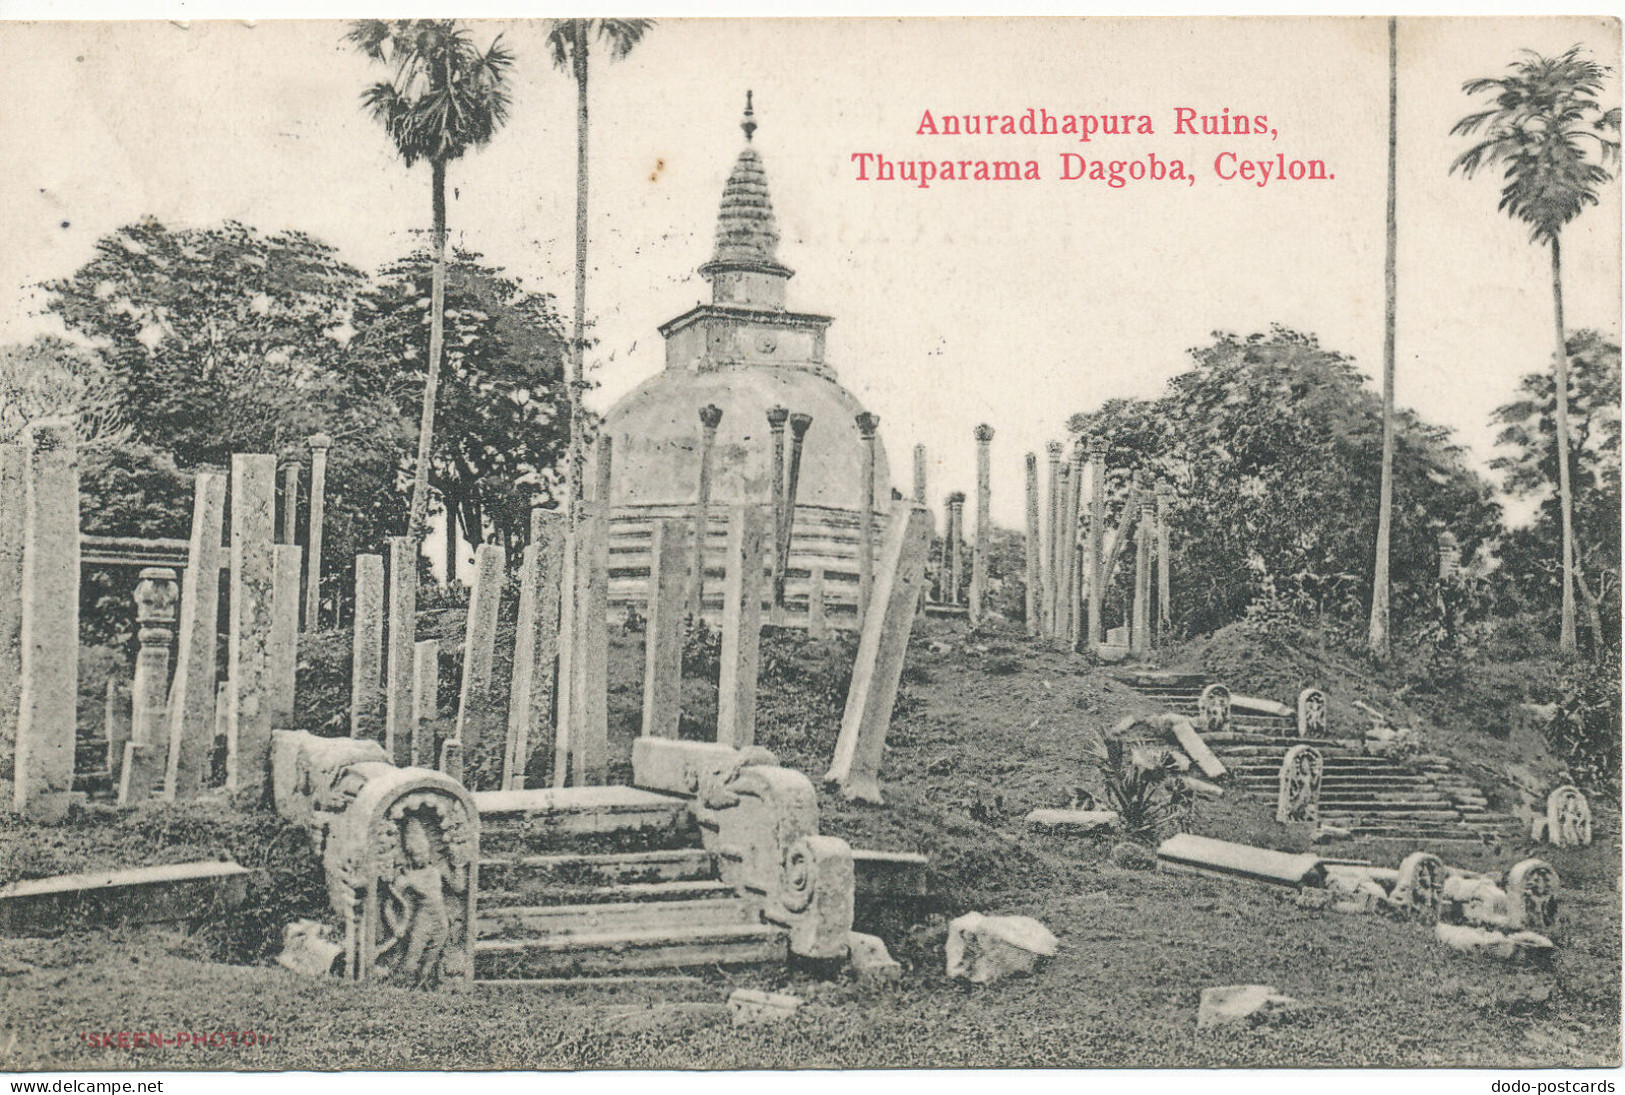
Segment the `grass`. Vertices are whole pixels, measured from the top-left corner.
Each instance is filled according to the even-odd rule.
[[[0,1060],[14,1068],[644,1068],[1035,1066],[1568,1066],[1618,1064],[1621,971],[1618,813],[1599,809],[1599,843],[1585,849],[1461,846],[1433,849],[1454,865],[1502,870],[1530,853],[1551,860],[1565,881],[1560,949],[1547,967],[1515,967],[1445,950],[1421,923],[1298,909],[1290,892],[1260,885],[1119,869],[1106,858],[1111,842],[1028,832],[1022,818],[1032,807],[1064,805],[1076,785],[1099,787],[1089,742],[1146,701],[1076,660],[1007,634],[965,637],[932,620],[916,636],[883,771],[886,807],[852,806],[820,788],[823,829],[863,847],[926,852],[939,895],[934,906],[861,909],[859,928],[877,931],[906,969],[897,986],[868,989],[846,972],[828,981],[789,968],[707,973],[700,987],[612,1005],[583,1003],[570,993],[487,987],[441,995],[297,977],[242,949],[225,965],[213,932],[68,931],[51,939],[0,940]],[[0,829],[0,868],[69,869],[96,856],[250,854],[295,871],[294,849],[273,855],[275,826],[196,806],[190,823],[163,829],[162,807],[68,826]],[[757,740],[818,781],[834,747],[846,646],[773,636],[766,645]],[[1061,939],[1061,953],[1032,977],[983,988],[945,980],[942,947],[948,917],[969,911],[1035,915]],[[1247,982],[1272,984],[1304,1005],[1282,1025],[1210,1038],[1195,1031],[1196,1003],[1203,987]],[[1270,804],[1236,794],[1197,805],[1193,831],[1296,851],[1307,847],[1307,830],[1276,825]],[[244,1049],[91,1049],[79,1030],[256,1030],[270,1041]],[[611,752],[621,773],[636,729],[642,637],[612,634]],[[735,986],[792,991],[808,1002],[790,1023],[734,1029],[722,1001]],[[1354,841],[1334,853],[1393,865],[1410,847]],[[692,734],[702,729],[711,697],[702,679],[687,686]],[[273,936],[294,908],[261,898],[255,922]]]

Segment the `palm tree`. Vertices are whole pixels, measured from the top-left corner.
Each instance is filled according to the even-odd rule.
[[[1510,65],[1507,76],[1473,79],[1462,86],[1470,97],[1487,92],[1494,96],[1494,107],[1463,118],[1452,127],[1451,135],[1484,135],[1450,165],[1470,179],[1479,168],[1505,163],[1500,210],[1530,226],[1532,242],[1550,246],[1556,342],[1554,369],[1563,573],[1560,651],[1571,655],[1576,649],[1574,583],[1576,549],[1573,530],[1568,407],[1568,372],[1562,302],[1560,233],[1588,205],[1599,204],[1598,188],[1613,178],[1604,165],[1619,158],[1619,141],[1607,135],[1619,132],[1620,110],[1603,108],[1597,100],[1609,69],[1581,55],[1580,45],[1552,58],[1527,50]]]
[[[1389,623],[1390,599],[1390,554],[1393,484],[1397,229],[1396,214],[1397,106],[1397,19],[1388,20],[1389,56],[1388,176],[1387,183],[1385,273],[1385,308],[1381,471],[1378,527],[1368,643],[1371,653],[1380,659],[1387,659],[1390,649]]]
[[[574,522],[577,500],[581,497],[585,460],[582,425],[583,360],[585,341],[585,311],[588,234],[588,88],[590,44],[595,37],[607,47],[611,60],[624,59],[655,23],[649,19],[577,19],[553,21],[547,40],[556,67],[573,75],[577,91],[577,160],[574,317],[566,383],[569,400],[569,439],[567,466],[567,520]]]
[[[369,86],[362,94],[363,107],[383,126],[408,168],[422,158],[431,165],[433,240],[429,347],[408,533],[416,544],[422,542],[426,516],[436,395],[443,350],[443,316],[446,273],[446,170],[448,162],[488,143],[506,119],[510,100],[506,79],[514,58],[498,36],[483,53],[474,46],[469,31],[454,20],[357,20],[345,38],[363,53],[392,69],[392,79]]]

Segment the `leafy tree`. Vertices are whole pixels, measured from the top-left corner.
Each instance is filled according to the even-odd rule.
[[[1575,542],[1575,579],[1584,605],[1596,655],[1618,644],[1621,538],[1621,386],[1620,345],[1596,331],[1587,329],[1572,335],[1567,344],[1573,530]],[[1518,399],[1496,409],[1493,420],[1502,426],[1496,443],[1509,451],[1493,460],[1490,467],[1504,473],[1505,490],[1517,497],[1543,497],[1534,526],[1509,533],[1500,553],[1507,576],[1526,597],[1533,591],[1549,596],[1561,576],[1546,558],[1545,547],[1560,535],[1561,513],[1555,486],[1558,480],[1555,379],[1549,372],[1525,374],[1518,386]]]
[[[117,445],[127,438],[130,431],[119,404],[117,388],[98,359],[57,336],[41,336],[26,345],[0,345],[0,445],[17,441],[32,422],[54,419],[72,419],[80,449]]]
[[[350,371],[345,345],[364,278],[326,245],[297,231],[264,235],[235,221],[211,228],[170,229],[151,219],[121,228],[99,241],[92,259],[68,277],[47,284],[47,309],[90,345],[129,431],[129,453],[108,456],[104,481],[101,464],[85,466],[83,509],[86,530],[117,535],[186,535],[191,501],[190,487],[176,497],[172,477],[206,467],[227,467],[234,452],[272,453],[288,461],[307,459],[308,436],[324,431],[335,439],[329,458],[323,571],[339,591],[356,550],[376,550],[385,532],[405,530],[405,511],[397,480],[409,434],[393,403],[380,395],[378,379]],[[175,512],[178,523],[162,532],[150,527],[144,514]]]
[[[1554,366],[1556,401],[1557,473],[1562,545],[1560,649],[1567,654],[1575,651],[1574,570],[1576,564],[1570,476],[1569,382],[1563,314],[1560,241],[1562,229],[1588,206],[1599,204],[1598,189],[1613,177],[1603,164],[1618,159],[1620,122],[1620,108],[1605,109],[1598,100],[1609,69],[1583,56],[1578,45],[1553,58],[1526,50],[1505,76],[1473,79],[1462,85],[1466,95],[1492,94],[1494,107],[1464,117],[1451,128],[1452,135],[1483,136],[1450,165],[1470,179],[1480,168],[1505,164],[1500,210],[1530,226],[1532,242],[1550,246],[1556,340]]]
[[[506,80],[514,58],[497,37],[483,54],[473,45],[469,31],[456,20],[358,20],[346,38],[370,58],[391,67],[393,79],[372,85],[362,95],[364,106],[385,129],[408,168],[421,159],[430,162],[433,229],[433,254],[429,344],[424,382],[408,534],[420,543],[426,518],[436,398],[443,348],[443,321],[446,256],[446,170],[448,162],[462,157],[470,148],[486,145],[505,121],[510,100]]]
[[[577,150],[574,313],[567,382],[569,397],[569,451],[567,477],[571,501],[582,496],[585,461],[585,425],[581,403],[584,382],[583,357],[586,344],[585,321],[588,236],[588,144],[589,128],[588,91],[591,45],[595,39],[607,49],[611,60],[624,59],[654,24],[650,19],[562,19],[553,21],[547,40],[555,66],[570,73],[577,87]],[[575,506],[567,507],[573,522]]]
[[[1348,357],[1320,346],[1313,336],[1276,327],[1244,338],[1220,332],[1212,345],[1191,350],[1195,367],[1170,379],[1166,393],[1156,400],[1111,400],[1093,414],[1074,415],[1069,427],[1085,443],[1098,438],[1107,445],[1108,524],[1119,523],[1133,476],[1143,468],[1171,481],[1176,492],[1170,514],[1174,631],[1203,634],[1245,617],[1248,605],[1271,583],[1330,621],[1353,624],[1370,602],[1367,546],[1374,541],[1381,453],[1381,403]],[[1498,514],[1487,485],[1465,467],[1447,432],[1401,412],[1395,421],[1393,560],[1394,604],[1401,614],[1420,619],[1434,611],[1437,578],[1437,532],[1448,526],[1468,556],[1498,531]]]
[[[555,466],[564,446],[566,403],[562,379],[566,338],[552,296],[530,293],[500,271],[482,264],[479,255],[458,250],[445,270],[444,317],[449,335],[437,412],[440,422],[430,463],[431,485],[444,501],[448,515],[448,545],[458,525],[469,543],[484,542],[488,528],[510,548],[526,539],[531,501],[555,497]],[[431,258],[421,252],[382,270],[378,283],[359,298],[355,319],[357,333],[350,343],[351,372],[368,379],[407,416],[426,367],[420,331],[432,322],[430,300]]]

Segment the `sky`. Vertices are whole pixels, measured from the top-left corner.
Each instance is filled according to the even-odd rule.
[[[659,325],[710,294],[694,269],[710,256],[720,189],[744,140],[737,126],[747,88],[754,92],[757,135],[783,237],[778,257],[795,270],[789,307],[834,316],[827,355],[842,382],[875,413],[903,491],[913,445],[928,447],[931,501],[974,486],[974,425],[994,426],[994,520],[1021,525],[1023,455],[1063,436],[1066,418],[1116,396],[1153,397],[1216,329],[1246,334],[1279,323],[1315,334],[1375,379],[1382,365],[1387,48],[1385,19],[664,19],[628,59],[593,70],[590,316],[598,343],[588,360],[598,410],[662,367]],[[0,338],[15,342],[48,327],[34,283],[74,271],[104,234],[149,214],[178,227],[237,219],[266,231],[298,227],[334,245],[353,265],[374,269],[410,249],[429,223],[428,167],[405,169],[358,97],[383,72],[342,44],[340,22],[0,24],[0,62],[10,78],[0,137]],[[1501,71],[1521,47],[1554,53],[1578,42],[1618,69],[1619,24],[1587,17],[1522,19],[1404,18],[1399,23],[1398,403],[1454,430],[1481,469],[1494,453],[1490,415],[1526,372],[1548,368],[1553,345],[1549,255],[1497,209],[1498,182],[1448,174],[1465,141],[1447,131],[1472,105],[1461,82]],[[452,239],[569,306],[573,257],[574,87],[547,59],[543,23],[479,21],[478,41],[501,34],[517,55],[511,119],[492,144],[450,167]],[[1620,333],[1620,195],[1617,181],[1563,236],[1567,326]],[[1058,115],[1145,114],[1155,133],[1108,137],[919,135],[923,114],[1019,114],[1031,107]],[[1038,182],[860,182],[853,154],[900,160],[1036,160]],[[1063,181],[1062,152],[1089,159],[1182,161],[1195,183]],[[1331,179],[1265,184],[1218,178],[1214,159],[1227,151],[1244,160],[1322,160]],[[1177,109],[1267,117],[1272,138],[1176,134]]]

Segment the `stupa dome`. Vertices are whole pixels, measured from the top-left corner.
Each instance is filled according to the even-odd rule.
[[[635,602],[645,596],[648,538],[653,519],[691,516],[698,501],[703,432],[700,409],[715,406],[721,413],[710,457],[710,508],[713,537],[723,532],[729,506],[772,504],[774,480],[770,408],[810,417],[799,466],[789,569],[792,599],[798,577],[820,572],[829,583],[825,597],[835,616],[855,602],[858,532],[867,446],[873,445],[876,530],[883,530],[891,499],[891,480],[882,441],[864,439],[856,421],[865,409],[839,382],[825,359],[825,333],[831,317],[786,309],[786,286],[794,272],[777,259],[780,240],[762,157],[750,142],[756,127],[749,96],[743,126],[747,140],[723,188],[712,257],[697,270],[711,285],[712,298],[660,326],[667,350],[665,369],[622,398],[605,415],[601,429],[611,438],[613,457],[609,502],[617,559],[612,565],[611,600]]]

